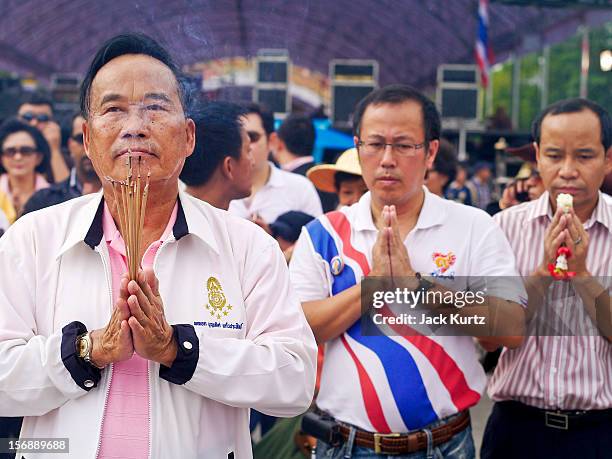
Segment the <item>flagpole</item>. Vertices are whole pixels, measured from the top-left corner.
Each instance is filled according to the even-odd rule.
[[[582,26],[582,34],[581,57],[581,63],[580,86],[580,97],[584,98],[588,98],[588,76],[590,63],[589,50],[589,28],[586,26]]]

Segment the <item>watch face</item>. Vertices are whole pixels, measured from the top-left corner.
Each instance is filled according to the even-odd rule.
[[[86,339],[82,337],[77,340],[77,350],[79,357],[84,357],[86,354],[88,349],[88,345]]]

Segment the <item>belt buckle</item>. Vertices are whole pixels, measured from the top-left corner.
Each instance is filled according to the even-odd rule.
[[[568,415],[562,413],[546,411],[545,414],[545,425],[548,427],[554,428],[562,430],[568,430]]]
[[[382,453],[381,446],[382,446],[381,442],[383,438],[398,437],[400,437],[400,433],[394,433],[386,434],[374,433],[374,450],[376,454],[380,454]]]

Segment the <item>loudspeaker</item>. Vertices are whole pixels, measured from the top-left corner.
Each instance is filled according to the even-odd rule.
[[[479,118],[480,90],[479,75],[477,66],[471,65],[455,65],[445,64],[438,67],[437,78],[436,102],[442,118],[451,118],[469,120],[475,120]]]
[[[290,61],[287,50],[264,49],[259,51],[256,60],[256,70],[257,78],[256,83],[253,89],[253,100],[258,103],[262,104],[276,115],[280,115],[281,117],[290,111],[289,77],[290,71]]]
[[[379,67],[377,61],[372,60],[340,59],[331,60],[329,72],[331,85],[331,122],[335,127],[344,128],[350,128],[352,125],[352,117],[356,104],[364,97],[372,91],[377,88]]]

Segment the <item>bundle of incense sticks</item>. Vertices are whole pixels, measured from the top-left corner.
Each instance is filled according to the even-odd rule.
[[[128,152],[126,163],[127,172],[125,181],[120,181],[107,177],[106,179],[112,184],[114,197],[118,208],[122,236],[126,247],[127,265],[130,279],[135,280],[140,266],[140,252],[142,241],[146,207],[149,187],[150,171],[147,173],[143,188],[141,169],[143,165],[142,157],[138,156],[138,161],[134,160],[133,156]]]

